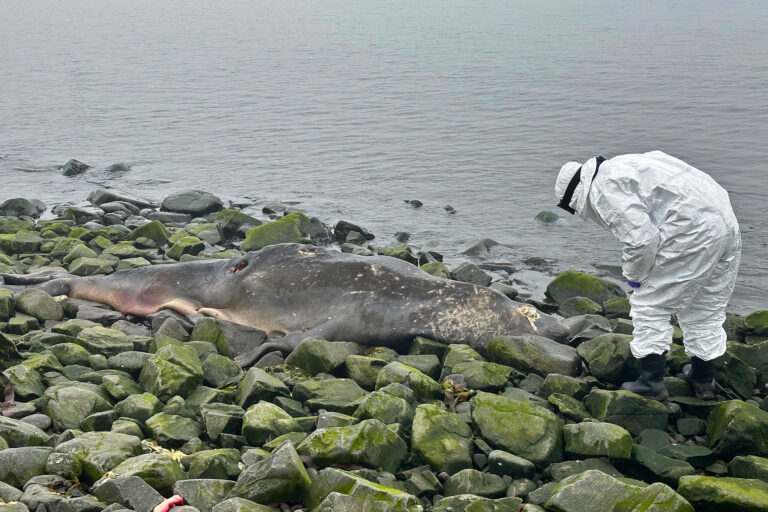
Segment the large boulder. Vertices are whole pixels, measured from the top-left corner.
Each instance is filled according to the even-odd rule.
[[[279,396],[289,397],[291,393],[286,385],[280,380],[261,369],[256,367],[252,367],[245,373],[245,377],[239,384],[236,397],[237,403],[240,407],[245,409],[262,400],[271,401]]]
[[[480,391],[471,401],[471,414],[475,427],[481,436],[492,445],[529,460],[539,467],[544,467],[550,463],[563,460],[563,439],[562,432],[563,422],[553,412],[526,401],[516,400]]]
[[[585,399],[584,403],[592,416],[602,421],[619,425],[634,435],[647,428],[665,429],[668,421],[668,412],[664,405],[658,401],[650,400],[628,391],[610,391],[598,389],[593,389]]]
[[[0,438],[10,447],[14,448],[18,447],[37,446],[45,444],[50,437],[49,435],[39,428],[29,423],[0,415]]]
[[[30,200],[22,198],[12,198],[7,200],[6,200],[0,204],[0,216],[21,217],[29,217],[38,218],[46,209],[46,205],[42,202],[38,200]]]
[[[233,358],[238,355],[245,354],[266,340],[266,333],[257,329],[244,325],[208,317],[195,318],[194,328],[190,336],[190,340],[208,341],[215,345],[220,354]]]
[[[381,468],[386,471],[395,472],[407,454],[407,445],[399,436],[379,420],[373,419],[363,421],[355,425],[322,429],[315,430],[300,443],[297,448],[298,453],[310,457],[314,462],[323,467],[336,463],[358,464],[369,468]]]
[[[45,474],[47,460],[53,449],[46,447],[20,447],[18,448],[8,448],[4,450],[0,450],[0,482],[4,482],[18,488],[22,488],[32,477]]]
[[[54,428],[58,430],[73,429],[79,428],[81,421],[92,414],[112,410],[112,405],[105,397],[93,390],[81,385],[71,385],[64,384],[51,387],[46,390],[41,401],[41,411],[52,419]]]
[[[163,453],[149,453],[128,458],[113,468],[110,474],[104,476],[101,481],[96,482],[95,487],[101,485],[103,481],[109,478],[124,476],[135,476],[140,478],[161,494],[169,497],[176,482],[187,478],[181,464]]]
[[[551,299],[560,304],[573,297],[585,297],[590,299],[598,304],[602,304],[606,301],[615,298],[625,298],[626,294],[619,285],[583,272],[570,270],[564,272],[559,275],[547,286],[546,295]]]
[[[224,479],[188,479],[177,481],[174,486],[174,494],[182,497],[186,506],[194,507],[201,512],[210,512],[215,505],[224,499],[235,484],[233,481]]]
[[[299,501],[310,486],[310,479],[298,454],[290,442],[284,442],[270,456],[250,466],[240,474],[234,487],[229,493],[228,498],[243,498],[258,503],[266,504],[285,501]]]
[[[717,404],[707,418],[707,433],[710,448],[719,455],[726,458],[738,455],[755,455],[768,458],[768,413],[751,404],[737,400],[732,400]]]
[[[445,482],[442,493],[446,496],[469,494],[490,498],[500,498],[505,496],[508,485],[501,476],[469,468],[460,471],[448,478]]]
[[[293,417],[278,406],[266,401],[260,401],[247,409],[243,419],[242,434],[251,446],[260,446],[268,440],[290,432],[299,432],[303,430]]]
[[[296,212],[285,216],[279,219],[250,229],[246,234],[246,238],[240,248],[246,251],[255,251],[267,246],[282,243],[309,243],[309,232],[311,221],[306,215]]]
[[[335,468],[328,468],[321,471],[317,477],[313,480],[304,500],[304,505],[311,510],[319,510],[322,503],[333,493],[356,497],[363,502],[358,507],[348,510],[362,510],[374,512],[419,512],[423,510],[418,498],[408,493],[372,482],[358,475]],[[324,508],[329,512],[334,509]]]
[[[583,342],[576,349],[578,353],[585,361],[589,369],[590,374],[600,380],[617,385],[629,380],[633,380],[638,376],[637,361],[632,355],[630,349],[631,335],[612,334],[604,334]]]
[[[732,459],[728,465],[728,472],[729,476],[738,478],[757,479],[768,482],[768,458],[751,455],[749,456],[737,456]]]
[[[757,512],[768,510],[768,483],[760,480],[725,477],[721,478],[699,475],[683,476],[679,481],[678,493],[688,500],[699,511]]]
[[[397,361],[393,361],[379,371],[376,382],[376,389],[380,389],[392,383],[397,383],[404,384],[411,388],[418,399],[427,399],[436,398],[442,395],[440,386],[435,380],[417,369]]]
[[[575,458],[588,457],[606,457],[616,460],[629,460],[632,453],[632,436],[628,431],[617,425],[600,422],[584,422],[564,426],[563,431],[566,453]]]
[[[56,446],[56,452],[74,454],[82,464],[84,481],[93,483],[124,461],[141,453],[141,444],[139,438],[131,435],[109,432],[89,432]]]
[[[49,320],[60,321],[63,316],[63,310],[59,303],[50,295],[42,290],[33,288],[24,290],[19,293],[15,296],[15,302],[17,310],[34,317],[43,322]]]
[[[163,200],[161,206],[163,210],[180,213],[187,213],[196,216],[203,216],[223,209],[223,204],[220,198],[210,193],[198,190],[187,190],[172,194]]]
[[[506,365],[526,373],[535,373],[545,376],[550,373],[557,373],[570,376],[578,376],[581,372],[581,358],[574,348],[541,336],[528,334],[517,336],[502,336],[491,339],[487,345],[488,357],[491,361]]]
[[[114,477],[100,480],[98,486],[93,486],[92,491],[95,496],[104,503],[118,504],[136,512],[152,512],[155,507],[163,501],[163,496],[150,486],[143,480],[136,476],[126,475],[124,476]]]
[[[359,344],[348,342],[331,342],[321,338],[310,337],[303,340],[288,356],[285,361],[286,363],[303,369],[314,375],[321,373],[331,373],[340,366],[345,363],[347,356],[354,355],[359,351]]]
[[[657,483],[644,487],[629,484],[597,470],[591,470],[566,478],[555,485],[552,493],[545,505],[547,510],[557,512],[621,511],[672,512],[695,512],[691,504],[669,487],[661,483]]]
[[[177,448],[197,437],[201,434],[202,428],[199,422],[189,418],[175,414],[171,414],[164,412],[159,412],[146,420],[146,426],[154,440],[164,447]]]
[[[201,362],[194,348],[188,346],[172,345],[166,345],[158,350],[152,357],[147,360],[139,377],[139,382],[143,388],[160,399],[165,401],[173,396],[178,395],[183,397],[203,383],[203,374]]]
[[[472,455],[473,444],[471,427],[457,415],[446,411],[444,407],[433,404],[422,404],[416,410],[411,432],[411,449],[430,465],[433,471],[451,474],[473,466]]]

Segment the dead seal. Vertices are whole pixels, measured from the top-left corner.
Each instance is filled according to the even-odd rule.
[[[354,341],[362,344],[396,347],[405,345],[418,335],[442,342],[468,344],[484,355],[487,341],[501,335],[537,334],[561,342],[567,337],[568,330],[556,317],[542,313],[531,306],[513,301],[495,290],[471,284],[431,276],[412,264],[387,256],[358,256],[312,245],[278,244],[228,260],[213,260],[143,267],[119,272],[103,277],[4,276],[7,284],[25,284],[51,279],[36,285],[53,295],[62,295],[105,303],[126,314],[145,316],[167,307],[186,315],[200,313],[284,336],[260,345],[237,359],[241,365],[248,366],[269,351],[291,352],[306,337],[322,337],[330,341]]]

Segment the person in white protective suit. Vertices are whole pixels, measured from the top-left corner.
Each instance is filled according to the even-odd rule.
[[[741,255],[740,231],[727,192],[705,173],[661,151],[622,155],[609,159],[594,157],[582,164],[569,162],[562,166],[556,181],[555,192],[563,209],[609,229],[623,245],[622,272],[633,292],[630,297],[634,336],[630,344],[633,356],[639,360],[641,373],[637,381],[624,383],[621,388],[658,400],[667,399],[667,391],[663,381],[667,351],[672,340],[671,314],[675,314],[684,335],[685,350],[692,363],[683,369],[697,397],[707,399],[715,398],[714,360],[726,351],[725,308],[733,290]]]

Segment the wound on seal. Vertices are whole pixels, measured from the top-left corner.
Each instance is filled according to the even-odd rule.
[[[237,273],[241,271],[246,267],[248,266],[248,261],[245,259],[240,259],[233,265],[229,267],[229,270],[233,272],[233,273]]]

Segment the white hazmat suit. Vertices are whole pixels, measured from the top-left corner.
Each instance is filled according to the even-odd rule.
[[[581,175],[569,205],[585,220],[590,219],[609,229],[623,245],[622,272],[627,279],[641,284],[630,296],[634,333],[631,348],[634,358],[667,352],[672,339],[671,314],[676,314],[683,333],[686,353],[706,361],[713,360],[726,351],[726,335],[723,327],[726,305],[733,291],[741,254],[740,232],[727,192],[705,173],[661,151],[621,155],[602,162],[595,175],[596,157],[582,164],[568,162],[560,170],[554,189],[558,199],[562,199],[570,182],[580,167]]]

